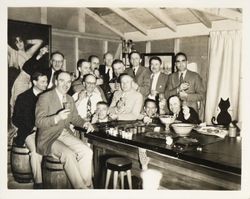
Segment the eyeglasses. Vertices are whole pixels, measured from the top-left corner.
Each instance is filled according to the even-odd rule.
[[[61,60],[52,60],[52,62],[59,63],[63,63],[63,61]]]
[[[96,82],[84,82],[88,85],[96,85]]]

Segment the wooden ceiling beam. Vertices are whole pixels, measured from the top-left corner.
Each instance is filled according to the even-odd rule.
[[[174,21],[162,10],[158,8],[147,8],[146,10],[153,16],[162,23],[173,31],[175,32],[177,31],[177,27]]]
[[[112,11],[126,21],[135,28],[139,31],[145,35],[147,35],[147,28],[142,24],[131,17],[125,12],[119,8],[108,8]]]
[[[118,30],[115,28],[111,26],[102,18],[94,12],[87,8],[84,8],[84,12],[88,15],[94,19],[102,25],[109,29],[118,35],[122,38],[124,39],[125,38],[123,33]]]
[[[238,12],[238,11],[226,8],[203,8],[199,9],[195,8],[195,10],[196,10],[206,13],[221,17],[232,20],[240,22],[242,22],[242,13]]]
[[[206,17],[204,13],[198,10],[192,9],[188,9],[196,18],[208,28],[210,28],[208,29],[212,28],[212,24],[210,20]]]

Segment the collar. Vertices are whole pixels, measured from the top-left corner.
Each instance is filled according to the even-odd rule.
[[[183,79],[185,77],[187,70],[180,72],[179,70],[178,72],[178,76],[179,78],[182,72],[183,75]]]
[[[153,72],[151,75],[151,78],[153,78],[153,74],[155,78],[158,78],[161,72],[160,71],[155,74]]]
[[[39,96],[37,95],[41,93],[41,91],[40,90],[34,87],[32,88],[34,89],[32,89],[35,96]]]
[[[55,90],[58,96],[61,103],[62,103],[63,99],[63,94],[60,93],[57,89],[56,87]],[[66,95],[66,94],[65,93],[65,95]]]

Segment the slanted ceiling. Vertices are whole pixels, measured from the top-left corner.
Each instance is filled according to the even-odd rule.
[[[230,20],[235,21],[241,23],[242,19],[242,10],[238,8],[237,9],[223,8],[157,8],[85,8],[85,12],[99,22],[121,37],[125,37],[124,35],[128,33],[135,32],[139,32],[145,36],[147,36],[149,31],[158,29],[163,28],[167,28],[174,33],[178,33],[178,27],[183,25],[196,24],[201,24],[208,29],[212,29],[213,22],[223,20]]]

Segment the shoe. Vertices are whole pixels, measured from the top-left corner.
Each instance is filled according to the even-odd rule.
[[[43,183],[34,183],[33,188],[36,189],[43,189]]]

